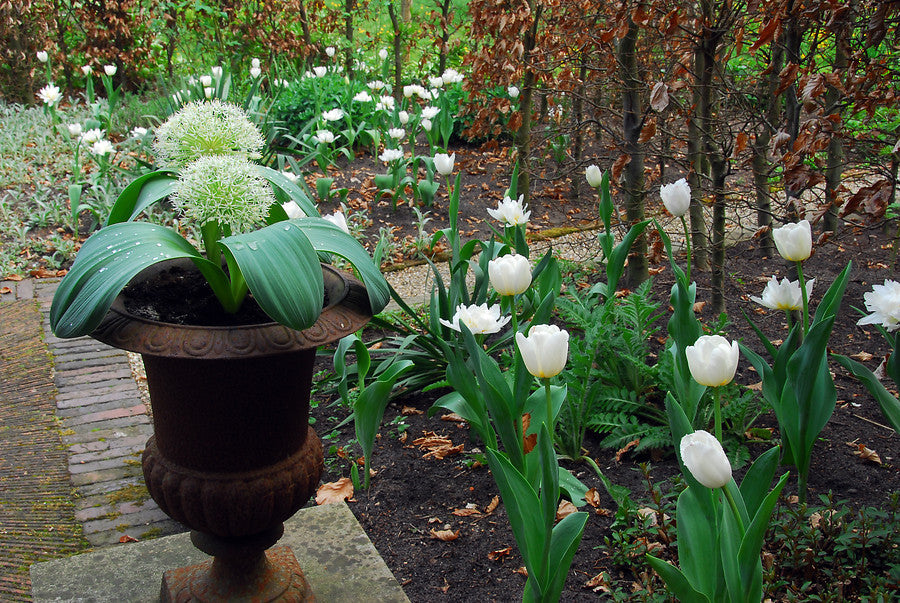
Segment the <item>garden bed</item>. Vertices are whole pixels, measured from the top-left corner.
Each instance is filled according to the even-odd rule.
[[[519,599],[525,580],[520,559],[502,504],[493,508],[498,491],[487,467],[476,462],[481,443],[474,440],[465,424],[424,415],[440,392],[424,394],[407,392],[388,407],[373,457],[374,475],[370,491],[356,491],[349,505],[412,601],[507,601]],[[612,483],[627,487],[637,508],[652,508],[625,514],[614,531],[616,506],[587,465],[568,465],[575,475],[599,492],[563,594],[563,601],[581,601],[613,596],[608,589],[641,600],[663,598],[660,581],[652,578],[641,555],[648,550],[669,559],[675,550],[671,543],[677,468],[671,449],[639,454],[599,448],[599,437],[588,437],[586,448]],[[815,445],[809,484],[809,504],[821,506],[820,496],[830,496],[857,511],[866,507],[889,508],[891,497],[900,491],[900,437],[887,427],[876,403],[863,387],[832,361],[838,395],[837,409]],[[895,275],[890,239],[879,230],[847,228],[820,246],[804,266],[806,276],[816,278],[813,305],[848,261],[853,260],[853,270],[831,340],[831,351],[857,357],[873,370],[887,351],[887,344],[874,329],[857,327],[858,315],[849,306],[863,307],[862,296],[871,286]],[[761,309],[747,297],[759,295],[770,275],[786,276],[785,262],[779,258],[762,258],[753,239],[729,250],[726,289],[727,309],[732,320],[725,333],[761,352],[762,346],[740,314],[744,309],[771,339],[780,339],[785,333],[783,313]],[[774,596],[835,596],[833,581],[846,583],[838,590],[850,600],[859,598],[862,578],[835,553],[823,553],[811,545],[808,562],[774,568],[768,579],[783,581]],[[348,424],[325,439],[328,470],[323,482],[347,476],[349,459],[359,456],[359,448],[349,442],[354,432]],[[348,412],[324,399],[313,412],[319,436],[326,436]],[[654,295],[665,311],[673,278],[668,264],[654,264]],[[792,473],[776,515],[783,524],[796,512],[796,480]],[[752,388],[760,379],[743,357],[735,381]],[[827,548],[825,528],[811,528],[806,515],[801,517],[809,542]],[[699,302],[709,300],[708,273],[697,273]],[[762,415],[753,427],[772,428],[777,439],[777,423],[771,413]],[[752,459],[772,444],[748,441]],[[447,457],[430,451],[442,443],[435,436],[449,440]],[[890,583],[884,566],[870,565],[869,572]],[[662,521],[662,526],[643,528],[635,513],[648,515],[645,522]],[[786,552],[770,543],[764,551],[778,560]],[[716,322],[706,306],[699,314],[706,325]],[[861,445],[878,454],[880,463],[862,450]],[[662,508],[651,501],[662,492]],[[646,464],[648,477],[642,475],[641,464]],[[798,532],[797,543],[806,544]]]

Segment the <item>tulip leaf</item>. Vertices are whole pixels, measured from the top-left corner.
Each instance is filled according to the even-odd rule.
[[[755,516],[774,476],[779,459],[780,448],[775,446],[762,454],[755,460],[745,475],[740,486],[740,493],[750,517]]]
[[[723,503],[718,506],[720,511],[719,526],[719,546],[720,556],[728,599],[731,603],[746,602],[741,569],[738,558],[742,536],[738,521],[729,505]]]
[[[346,354],[352,347],[356,356],[357,379],[361,383],[363,383],[368,373],[371,363],[371,357],[364,343],[357,334],[353,333],[344,337],[339,341],[333,356],[334,373],[340,377],[338,385],[339,392],[343,400],[348,400],[349,395],[347,382],[348,380],[346,360]]]
[[[850,272],[853,263],[849,261],[847,265],[830,286],[819,303],[815,312],[813,324],[819,323],[829,317],[837,314],[848,281]]]
[[[832,355],[840,364],[862,382],[878,403],[885,417],[896,432],[900,433],[900,399],[892,395],[872,372],[861,363],[842,355]],[[900,355],[895,349],[891,357]]]
[[[737,557],[741,573],[741,581],[744,586],[745,594],[745,600],[754,602],[762,600],[763,589],[762,584],[762,569],[760,555],[765,536],[774,507],[785,484],[789,474],[785,473],[781,477],[775,487],[764,497],[752,519],[747,526],[741,542]]]
[[[552,601],[559,601],[561,593],[570,569],[572,560],[579,546],[588,517],[587,512],[577,512],[566,516],[554,527],[551,534],[550,555],[549,563],[550,571],[545,592],[545,600]]]
[[[665,583],[669,591],[682,603],[709,603],[711,598],[693,588],[688,580],[680,570],[671,564],[648,554],[644,557],[654,570],[658,573]]]
[[[625,261],[635,240],[642,234],[651,220],[644,220],[644,221],[633,224],[619,244],[615,246],[606,265],[607,287],[607,299],[612,299],[617,289],[619,281],[624,270]]]
[[[703,487],[690,486],[679,495],[676,506],[676,523],[678,527],[678,549],[681,568],[690,583],[697,589],[713,599],[720,586],[719,581],[721,573],[718,569],[723,565],[718,553],[718,524],[717,509],[710,490]]]
[[[543,544],[545,536],[541,511],[541,503],[535,490],[525,477],[517,470],[503,453],[488,447],[486,453],[489,466],[499,489],[520,552],[529,574],[535,576],[539,574],[533,563],[539,559],[543,551]]]
[[[682,474],[689,486],[694,488],[698,491],[706,491],[708,495],[710,494],[710,490],[698,482],[684,464],[681,458],[680,447],[680,443],[683,437],[694,431],[692,426],[680,404],[676,400],[670,391],[666,398],[666,411],[678,463]],[[702,500],[710,505],[712,504],[712,497],[708,496]],[[712,512],[712,507],[708,505],[707,512]]]
[[[78,337],[89,334],[100,324],[118,294],[133,277],[149,266],[174,258],[189,258],[197,265],[216,293],[227,297],[229,290],[227,278],[222,270],[201,256],[193,246],[171,229],[145,222],[121,222],[104,227],[85,241],[73,265],[58,287],[53,299],[49,318],[52,331],[60,338]]]
[[[528,430],[526,430],[525,435],[535,434],[539,433],[540,425],[545,423],[547,411],[546,394],[545,388],[541,387],[530,394],[525,403],[522,414],[527,413],[530,415],[530,425]],[[551,403],[554,414],[553,421],[554,425],[567,395],[567,385],[558,386],[554,385],[550,387],[551,393]],[[523,364],[522,370],[526,375],[530,376]]]

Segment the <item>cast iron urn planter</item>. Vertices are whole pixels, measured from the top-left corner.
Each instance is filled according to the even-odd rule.
[[[201,564],[164,572],[161,597],[165,601],[272,600],[313,601],[313,596],[292,552],[286,547],[271,548],[283,534],[283,523],[305,504],[315,492],[322,471],[323,455],[321,443],[308,422],[310,389],[316,348],[357,331],[372,317],[365,287],[354,278],[323,264],[326,303],[316,324],[300,332],[274,322],[229,326],[192,326],[153,321],[131,314],[127,308],[127,289],[120,295],[92,337],[113,346],[142,354],[152,405],[154,435],[148,440],[142,461],[144,477],[151,496],[166,514],[190,528],[193,545],[214,558]],[[167,263],[152,266],[132,281],[145,280],[172,267]]]

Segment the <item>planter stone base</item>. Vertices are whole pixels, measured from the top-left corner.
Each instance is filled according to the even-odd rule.
[[[285,523],[285,534],[268,554],[277,556],[281,547],[289,547],[309,585],[312,596],[321,603],[370,601],[408,603],[408,599],[345,503],[303,509]],[[34,564],[31,568],[33,601],[114,601],[159,602],[163,575],[167,570],[206,562],[210,558],[193,546],[188,532],[154,540],[111,546],[81,555]]]

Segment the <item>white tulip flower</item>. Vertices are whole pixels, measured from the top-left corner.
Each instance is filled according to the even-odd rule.
[[[313,138],[319,143],[324,144],[328,144],[332,143],[337,139],[334,133],[328,130],[318,130]]]
[[[525,256],[516,254],[509,254],[488,261],[488,270],[490,283],[501,296],[511,296],[521,294],[530,287],[532,280],[530,263]]]
[[[361,91],[354,96],[352,100],[358,102],[371,102],[375,99],[366,91]]]
[[[601,186],[603,174],[599,167],[593,164],[586,168],[585,172],[585,176],[588,183],[592,188],[598,188]]]
[[[343,118],[344,114],[343,110],[339,108],[335,108],[325,112],[322,115],[323,120],[330,122],[337,121]]]
[[[346,219],[343,212],[336,210],[332,215],[326,215],[322,216],[323,219],[330,222],[338,227],[343,231],[348,234],[350,234],[349,228],[347,224]]]
[[[208,75],[202,75],[199,79],[200,84],[204,87],[208,87],[212,86],[212,76]]]
[[[214,90],[212,87],[205,87],[203,91],[204,93],[205,98],[208,99],[212,98],[212,97]]]
[[[74,137],[78,137],[82,135],[83,131],[82,125],[79,123],[72,123],[67,125],[68,133],[69,131],[70,136]]]
[[[388,131],[388,136],[396,140],[402,139],[406,133],[403,128],[390,128]]]
[[[91,153],[98,156],[105,156],[110,154],[114,152],[114,146],[109,140],[105,139],[101,139],[93,143],[91,147]]]
[[[496,333],[511,320],[511,316],[501,317],[501,309],[499,303],[489,307],[486,303],[484,304],[467,306],[460,304],[457,308],[452,320],[439,319],[442,324],[454,330],[460,331],[460,321],[474,334],[487,334]]]
[[[857,321],[857,325],[881,324],[887,332],[892,332],[900,328],[900,282],[886,279],[883,285],[873,285],[873,290],[864,294],[865,305],[867,310],[872,313]]]
[[[490,216],[508,226],[526,225],[531,213],[524,204],[524,195],[520,195],[517,201],[505,196],[496,209],[486,209]]]
[[[445,176],[449,175],[453,171],[455,160],[455,152],[451,155],[444,153],[436,153],[434,159],[435,169],[441,174]]]
[[[131,137],[141,139],[146,136],[148,132],[147,128],[141,127],[134,127],[130,133]]]
[[[100,140],[104,137],[104,131],[98,128],[94,128],[86,131],[82,134],[81,140],[86,144],[92,144]]]
[[[464,76],[454,69],[448,68],[441,76],[444,84],[447,85],[447,84],[460,83],[464,80]]]
[[[785,277],[780,283],[777,278],[773,275],[766,285],[762,293],[761,297],[750,296],[751,300],[767,308],[788,311],[802,309],[802,296],[799,281],[791,281]],[[806,283],[807,299],[811,294],[815,279],[812,279]]]
[[[42,63],[47,63],[49,59],[49,55],[47,51],[39,51],[36,53],[38,61]]]
[[[398,112],[398,118],[399,122],[403,125],[407,125],[409,123],[410,117],[409,113],[406,111],[402,111],[402,110]]]
[[[83,73],[83,75],[88,76],[92,74],[93,70],[91,65],[84,65],[80,68]]]
[[[516,343],[529,373],[536,377],[543,379],[553,377],[562,371],[567,361],[569,336],[568,332],[554,325],[533,325],[527,337],[520,332],[516,332]]]
[[[261,67],[261,63],[259,58],[252,58],[251,61],[251,68],[260,69]]]
[[[428,119],[433,119],[440,113],[440,108],[432,106],[425,106],[421,112],[422,117]]]
[[[420,123],[420,127],[427,132],[430,132],[432,128],[433,125],[431,120],[427,118],[423,118]]]
[[[260,77],[261,73],[261,69],[258,67],[251,67],[249,71],[249,74],[252,79],[256,79]]]
[[[313,67],[313,72],[315,76],[316,77],[320,78],[326,75],[327,71],[327,67],[323,66],[317,66]]]
[[[772,232],[774,240],[778,253],[786,260],[796,262],[800,262],[810,257],[812,248],[812,237],[810,223],[804,219],[797,223],[790,223],[776,229]]]
[[[385,83],[380,80],[374,80],[366,84],[369,89],[374,92],[382,89],[385,87]]]
[[[306,217],[305,213],[295,201],[291,200],[291,201],[286,202],[281,205],[287,215],[289,219],[301,218]]]
[[[336,51],[335,47],[331,46],[329,46],[325,48],[325,52],[328,57],[334,57],[336,52]]]
[[[666,208],[673,216],[678,217],[684,216],[688,210],[691,200],[691,191],[686,179],[682,178],[675,182],[660,187],[660,195],[663,203]]]
[[[385,149],[383,153],[379,155],[379,159],[386,163],[390,163],[392,161],[398,160],[403,158],[404,154],[402,149]]]
[[[518,87],[514,85],[510,85],[507,90],[508,94],[511,99],[515,99],[519,97],[520,93],[520,91]]]
[[[695,381],[705,386],[714,387],[725,385],[733,380],[738,363],[740,352],[737,341],[730,342],[720,335],[704,335],[699,337],[693,345],[686,347],[685,354],[691,374]]]
[[[703,430],[698,430],[690,434],[685,435],[680,441],[680,452],[682,461],[691,474],[699,483],[708,488],[714,489],[723,487],[729,483],[732,477],[732,468],[720,442],[711,434]]]
[[[63,98],[60,89],[51,83],[45,86],[39,91],[37,95],[43,102],[49,106],[55,105]]]
[[[217,79],[221,78],[223,74],[223,68],[220,66],[212,66],[211,71],[212,75]]]
[[[383,48],[379,50],[378,55],[379,57],[382,61],[388,58],[388,50]]]
[[[109,65],[104,65],[103,69],[105,74],[110,77],[114,76],[117,72],[117,66],[112,64],[107,64]]]

